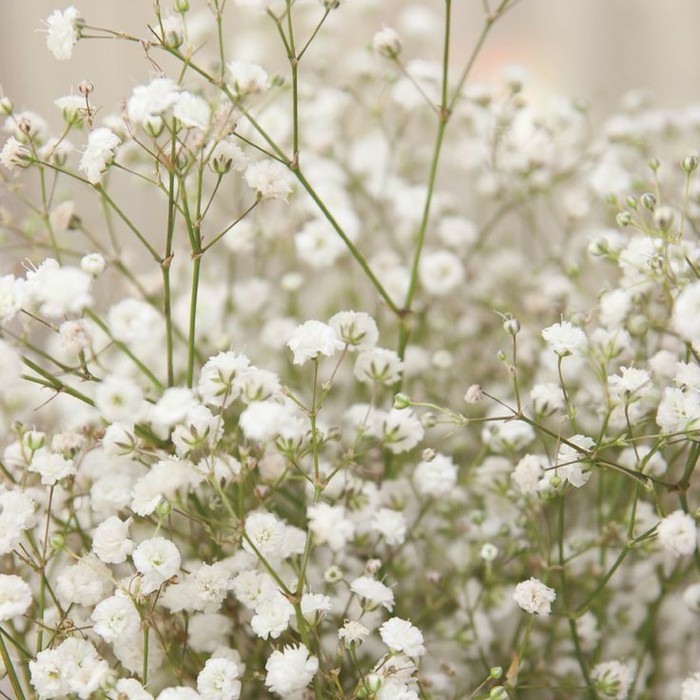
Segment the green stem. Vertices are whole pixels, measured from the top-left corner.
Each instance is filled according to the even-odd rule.
[[[11,685],[16,696],[17,700],[26,700],[21,684],[15,670],[4,640],[5,632],[0,627],[0,656],[1,656]]]

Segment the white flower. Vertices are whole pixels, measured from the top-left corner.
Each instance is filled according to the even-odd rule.
[[[596,690],[605,698],[610,698],[614,700],[624,700],[627,698],[629,689],[635,676],[629,666],[618,661],[610,661],[597,664],[591,672],[591,678],[594,682]]]
[[[450,456],[438,453],[429,461],[420,461],[413,475],[413,481],[420,494],[436,497],[446,497],[452,492],[457,482],[457,467]]]
[[[256,64],[244,61],[230,61],[227,66],[230,76],[230,82],[236,95],[244,95],[261,93],[267,90],[269,86],[269,78],[267,72],[260,66]]]
[[[93,277],[96,277],[102,274],[106,266],[106,262],[103,256],[98,253],[91,253],[82,257],[80,265],[82,270]]]
[[[211,110],[207,101],[200,97],[187,92],[182,92],[178,96],[173,109],[173,114],[183,126],[203,130],[208,129],[211,114]]]
[[[393,58],[397,57],[401,50],[401,41],[397,32],[390,27],[385,27],[376,33],[372,40],[372,48],[379,54],[388,58]]]
[[[678,296],[675,301],[672,314],[671,325],[674,330],[685,340],[691,343],[696,347],[700,346],[700,282],[694,282],[686,287]]]
[[[210,154],[210,165],[215,172],[222,174],[232,169],[236,171],[241,171],[245,169],[248,159],[236,142],[235,137],[229,137],[216,143]],[[236,236],[231,237],[236,239]]]
[[[353,371],[356,378],[361,382],[371,384],[375,382],[387,385],[391,385],[399,381],[404,365],[397,353],[389,349],[373,347],[358,354]]]
[[[346,516],[345,506],[339,505],[334,506],[324,503],[320,503],[307,508],[308,525],[318,544],[327,543],[333,552],[339,552],[344,549],[348,541],[354,537],[355,531],[354,525]]]
[[[662,519],[659,523],[657,529],[657,537],[662,547],[676,557],[691,554],[696,550],[698,537],[696,524],[692,516],[680,510],[676,510]]]
[[[24,161],[29,159],[31,155],[30,150],[13,136],[10,136],[0,152],[0,164],[9,170],[13,170],[16,165],[22,165]]]
[[[25,300],[38,309],[43,316],[56,319],[63,319],[66,315],[83,313],[84,309],[92,305],[93,299],[90,293],[92,277],[79,268],[68,266],[60,266],[58,262],[51,258],[47,258],[35,269],[27,271],[26,282],[22,290]]]
[[[382,432],[382,437],[388,449],[392,452],[396,454],[408,451],[417,445],[422,439],[424,435],[424,430],[419,420],[415,415],[412,410],[404,410],[392,409],[383,419],[381,428]]]
[[[312,621],[315,619],[321,619],[325,613],[332,610],[332,602],[330,597],[322,594],[316,594],[307,592],[302,595],[301,604],[302,613],[305,619]]]
[[[612,395],[624,402],[628,402],[634,398],[639,398],[649,393],[652,390],[650,374],[645,370],[635,368],[621,367],[619,374],[608,376],[608,385]]]
[[[299,232],[295,234],[294,241],[296,251],[300,260],[316,269],[327,268],[333,265],[347,250],[346,246],[331,225],[324,219],[312,219],[305,224]]]
[[[65,458],[61,455],[56,453],[52,453],[48,448],[42,447],[34,452],[28,468],[30,472],[35,472],[41,475],[41,483],[47,485],[54,485],[59,480],[76,473],[76,468],[73,461]]]
[[[383,623],[379,630],[380,635],[384,643],[394,652],[400,652],[414,658],[423,655],[425,651],[422,632],[408,621],[397,617],[394,617]]]
[[[517,464],[511,476],[512,480],[518,488],[524,494],[533,495],[547,488],[549,482],[546,478],[546,474],[545,470],[549,465],[545,458],[539,455],[526,454]]]
[[[582,329],[573,326],[569,321],[562,321],[547,328],[542,331],[542,336],[549,346],[551,350],[561,357],[569,355],[575,355],[580,354],[585,349],[587,342],[586,336]]]
[[[235,381],[250,365],[249,359],[244,355],[230,351],[218,354],[208,359],[202,368],[197,389],[204,403],[215,406],[226,407],[230,405],[233,400],[237,398],[240,392],[239,386]]]
[[[97,604],[91,615],[91,619],[94,623],[93,631],[109,643],[120,638],[134,637],[139,634],[141,627],[141,619],[133,602],[125,595],[120,592],[115,595],[104,599]]]
[[[681,700],[700,700],[700,672],[696,672],[685,679],[681,685]]]
[[[363,576],[352,580],[350,588],[352,592],[368,601],[374,606],[381,605],[391,612],[394,606],[394,594],[392,590],[384,584],[371,577]]]
[[[189,603],[191,609],[199,610],[208,613],[217,612],[221,607],[232,585],[231,580],[231,573],[224,562],[217,562],[210,565],[204,564],[188,576],[187,580],[190,597]]]
[[[102,522],[96,529],[93,535],[92,549],[102,562],[115,564],[124,562],[133,551],[134,543],[128,537],[128,532],[131,522],[130,518],[125,521],[120,520],[117,516],[111,516]]]
[[[386,508],[381,508],[374,514],[371,525],[372,530],[380,534],[384,540],[384,542],[390,546],[396,546],[402,544],[405,540],[407,525],[405,516],[399,511]]]
[[[87,146],[82,156],[79,167],[85,173],[87,178],[91,183],[96,184],[100,182],[103,172],[114,157],[116,149],[121,142],[121,139],[109,129],[105,127],[99,127],[89,133]]]
[[[111,572],[109,568],[91,554],[62,569],[56,578],[55,589],[59,599],[63,605],[74,604],[86,606],[96,605],[112,593],[113,587]]]
[[[21,309],[22,301],[21,289],[22,281],[17,279],[11,274],[0,277],[0,323],[6,323],[12,320]]]
[[[182,423],[176,427],[171,436],[172,441],[178,455],[182,457],[193,451],[214,447],[222,437],[224,427],[220,417],[214,415],[207,407],[197,404],[189,410]]]
[[[360,622],[352,620],[346,620],[342,628],[338,630],[338,638],[347,645],[354,644],[360,645],[369,635],[369,630],[363,625]]]
[[[276,585],[274,581],[269,574],[251,570],[246,570],[238,574],[233,580],[231,584],[232,591],[239,602],[249,609],[255,609],[263,598],[270,593],[277,590]]]
[[[199,693],[189,686],[177,686],[164,689],[158,695],[156,700],[201,700]]]
[[[664,433],[672,433],[683,432],[695,428],[700,418],[700,394],[695,391],[684,391],[678,388],[666,387],[657,411],[656,421]]]
[[[154,700],[152,695],[144,689],[140,682],[134,678],[122,678],[117,681],[115,688],[118,694],[124,696],[123,700]]]
[[[109,674],[109,665],[105,660],[100,659],[94,646],[88,641],[79,637],[70,637],[54,648],[45,650],[38,653],[35,660],[29,662],[32,685],[41,698],[53,698],[76,694],[82,700],[95,697]]]
[[[427,293],[437,296],[445,296],[456,290],[464,282],[465,276],[464,269],[460,260],[455,254],[445,250],[426,253],[421,259],[419,269],[419,276],[421,284]]]
[[[579,488],[586,484],[590,478],[591,472],[589,471],[584,473],[581,462],[586,459],[586,453],[594,449],[596,443],[592,438],[578,434],[569,438],[567,442],[571,444],[561,444],[557,455],[557,465],[556,474],[561,478],[568,481],[575,487]],[[571,445],[579,447],[580,451]]]
[[[319,665],[318,660],[315,656],[311,656],[305,645],[301,644],[297,646],[285,646],[282,651],[278,650],[274,651],[267,661],[265,667],[267,672],[265,684],[269,690],[283,697],[287,697],[302,690],[310,683],[317,671]]]
[[[34,509],[35,505],[31,497],[21,490],[5,490],[0,485],[0,555],[10,553],[19,543],[23,530],[33,527],[35,523]]]
[[[256,549],[264,558],[279,556],[283,548],[285,537],[285,524],[273,514],[260,512],[250,514],[247,518],[245,524],[245,531],[246,537],[243,541],[243,547],[253,555]]]
[[[32,593],[28,584],[22,579],[15,575],[4,575],[0,574],[0,622],[4,622],[11,619],[16,616],[24,614],[28,609],[32,602]]]
[[[227,658],[209,658],[197,678],[197,688],[202,700],[237,700],[241,692],[241,683],[239,679],[241,668],[235,661]]]
[[[47,30],[46,43],[48,48],[57,60],[63,61],[71,58],[73,53],[73,49],[79,38],[79,31],[77,26],[77,22],[79,18],[79,12],[75,7],[70,6],[62,12],[59,10],[54,10],[45,21],[48,28]]]
[[[342,311],[335,314],[329,321],[329,325],[333,328],[340,339],[347,344],[349,352],[367,350],[375,346],[378,340],[379,334],[376,322],[370,315],[364,312]]]
[[[177,547],[170,541],[162,537],[154,537],[140,543],[133,553],[133,562],[138,572],[142,575],[141,592],[146,595],[156,590],[179,571],[181,560],[181,556]]]
[[[262,596],[256,603],[255,614],[251,620],[251,626],[256,635],[264,639],[270,637],[275,639],[288,629],[290,619],[294,614],[294,608],[287,598],[277,589]]]
[[[293,364],[302,366],[307,360],[316,358],[320,355],[330,357],[344,348],[344,344],[331,326],[316,320],[310,320],[296,327],[287,343],[287,345],[294,355]]]
[[[132,380],[111,375],[99,384],[95,393],[95,406],[109,422],[115,421],[117,422],[129,420],[133,420],[140,410],[143,402],[143,393],[138,385]]]
[[[520,608],[530,613],[546,616],[550,614],[552,604],[556,598],[556,592],[539,580],[535,578],[530,579],[517,584],[513,594],[513,598]]]
[[[282,199],[286,201],[292,191],[290,174],[287,168],[281,163],[271,159],[254,162],[245,169],[244,177],[249,187],[257,192],[262,199]]]
[[[178,101],[179,95],[178,85],[170,78],[156,78],[147,85],[140,85],[133,89],[132,95],[127,102],[127,115],[130,121],[136,124],[147,124],[156,120],[164,112]]]

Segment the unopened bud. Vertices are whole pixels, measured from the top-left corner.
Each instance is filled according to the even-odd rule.
[[[4,97],[0,97],[0,112],[7,114],[11,114],[13,110],[13,106],[12,102],[9,98],[2,96]]]
[[[657,208],[654,213],[654,220],[661,231],[668,231],[672,224],[674,219],[674,211],[669,207],[663,206]]]
[[[632,223],[632,219],[631,214],[627,211],[622,211],[617,214],[616,219],[617,224],[621,227],[627,227]]]
[[[504,331],[508,333],[513,336],[517,335],[521,328],[519,321],[515,318],[509,318],[504,321],[503,326]]]
[[[698,166],[698,160],[696,156],[692,155],[691,156],[687,156],[682,160],[681,165],[684,171],[689,174],[696,170]]]
[[[189,11],[190,7],[189,0],[174,0],[173,7],[174,11],[177,13],[183,14]]]
[[[81,94],[85,96],[89,95],[94,89],[94,85],[88,80],[82,80],[78,85],[78,89]]]
[[[421,423],[424,428],[430,428],[434,427],[437,423],[437,417],[433,412],[427,412],[421,416]]]
[[[649,160],[648,165],[651,170],[655,172],[660,168],[660,162],[658,158],[654,157]]]
[[[435,458],[436,454],[435,450],[431,448],[427,448],[422,451],[421,456],[422,461],[426,462],[430,462]]]
[[[632,196],[628,196],[626,199],[627,206],[631,208],[632,209],[636,209],[638,204],[636,197]]]
[[[403,393],[399,393],[395,395],[393,403],[393,408],[400,410],[407,409],[410,405],[410,397]]]
[[[653,194],[649,193],[645,193],[639,198],[643,206],[650,211],[654,211],[656,204],[656,198]]]
[[[36,451],[45,445],[45,432],[30,430],[24,434],[23,438],[24,446],[31,451]]]
[[[489,674],[490,678],[496,680],[502,677],[503,673],[503,669],[499,666],[495,666],[490,669]]]
[[[172,509],[172,505],[169,500],[162,499],[157,505],[155,511],[158,517],[162,519],[166,517],[171,513]]]
[[[372,47],[374,51],[385,57],[392,59],[397,58],[401,51],[402,46],[400,38],[396,31],[388,27],[386,27],[375,34],[372,40]]]
[[[49,541],[49,545],[52,549],[57,550],[61,550],[65,544],[65,540],[63,535],[59,533],[55,533],[50,537]]]

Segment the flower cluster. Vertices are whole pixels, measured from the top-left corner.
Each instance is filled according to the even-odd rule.
[[[302,2],[194,2],[175,0],[171,15],[157,2],[154,20],[142,36],[95,27],[72,6],[45,19],[46,45],[57,60],[71,59],[76,44],[107,36],[109,51],[144,47],[151,63],[120,107],[94,104],[93,86],[85,81],[46,118],[0,99],[6,135],[0,151],[1,182],[16,202],[0,211],[0,346],[3,389],[0,405],[0,650],[10,691],[20,698],[104,697],[113,700],[234,700],[238,698],[505,699],[535,687],[556,694],[700,698],[697,465],[700,452],[700,187],[695,151],[700,124],[698,107],[664,111],[638,91],[625,96],[619,111],[595,129],[576,100],[532,101],[525,71],[508,67],[497,85],[475,84],[448,48],[451,5],[396,3],[391,29],[380,3]],[[487,29],[519,3],[505,0],[483,19]],[[357,43],[350,28],[371,24],[370,41]],[[236,37],[229,47],[224,21],[230,19]]]

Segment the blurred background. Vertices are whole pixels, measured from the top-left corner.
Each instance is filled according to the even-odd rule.
[[[699,0],[613,0],[522,0],[495,27],[474,71],[475,80],[491,80],[504,64],[518,63],[529,69],[535,94],[560,93],[589,101],[596,119],[613,107],[624,92],[633,88],[649,88],[660,106],[672,107],[700,100],[700,42],[696,31],[700,24]],[[46,49],[40,23],[53,9],[66,7],[53,0],[31,0],[23,2],[0,0],[0,86],[19,108],[31,108],[43,114],[58,112],[52,105],[54,98],[71,93],[81,79],[90,79],[99,90],[94,94],[109,112],[116,107],[119,99],[129,95],[133,87],[149,78],[149,69],[138,46],[108,41],[79,42],[73,60],[57,63]],[[392,26],[401,32],[438,30],[434,46],[439,45],[440,23],[431,26],[431,16],[414,9],[431,8],[439,21],[443,11],[442,0],[342,0],[341,9],[330,15],[329,32],[346,37],[349,45],[368,42],[381,25]],[[154,20],[151,0],[123,0],[118,2],[75,0],[74,4],[91,25],[119,28],[145,38],[145,24]],[[454,0],[455,58],[467,56],[482,25],[484,13],[482,0]],[[231,26],[240,27],[255,10],[237,6],[236,0],[229,0]],[[424,43],[411,46],[408,36],[406,58],[440,58]],[[231,56],[235,55],[241,32],[231,32]],[[193,10],[204,7],[204,0],[192,0]],[[301,5],[314,6],[319,0],[300,0]],[[239,4],[253,5],[256,0],[239,0]],[[169,10],[170,0],[163,0],[162,9]],[[258,27],[266,19],[257,15]]]

